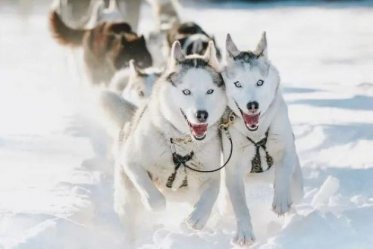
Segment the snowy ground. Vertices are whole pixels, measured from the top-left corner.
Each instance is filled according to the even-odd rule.
[[[261,183],[254,184],[247,193],[252,214],[254,229],[258,239],[253,248],[268,249],[332,249],[371,249],[373,245],[373,156],[373,103],[373,7],[346,5],[319,6],[263,5],[215,5],[184,8],[183,15],[184,20],[195,20],[207,30],[217,36],[218,43],[223,48],[225,32],[230,32],[240,48],[253,48],[262,30],[268,31],[269,55],[281,72],[285,96],[288,102],[305,179],[306,196],[291,215],[276,217],[270,209],[272,191],[269,185]],[[20,10],[0,3],[0,153],[0,248],[54,249],[127,248],[119,221],[112,210],[112,179],[110,175],[112,164],[107,158],[106,137],[102,129],[94,121],[98,117],[86,96],[71,53],[57,46],[49,36],[46,21],[46,7]],[[190,208],[171,204],[163,218],[163,225],[144,233],[140,249],[231,249],[230,241],[234,231],[233,215],[214,214],[207,228],[201,232],[190,231],[179,223]],[[145,7],[141,26],[144,31],[150,30],[153,24],[149,8]]]

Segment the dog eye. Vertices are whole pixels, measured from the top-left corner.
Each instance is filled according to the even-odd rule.
[[[191,95],[191,91],[189,89],[185,89],[182,91],[184,95]]]
[[[144,91],[140,90],[139,92],[138,90],[138,94],[140,97],[144,97],[145,95]]]
[[[213,89],[209,89],[206,93],[209,94],[211,94],[215,91]]]
[[[256,86],[262,86],[264,83],[264,81],[260,79],[261,80],[258,80],[256,84],[258,85]]]
[[[242,88],[242,86],[240,82],[239,81],[235,81],[237,82],[234,82],[234,85],[238,88]]]

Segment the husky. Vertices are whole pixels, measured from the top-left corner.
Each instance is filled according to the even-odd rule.
[[[173,26],[168,33],[167,38],[170,47],[176,40],[180,42],[183,50],[187,55],[194,54],[204,54],[207,48],[209,41],[213,41],[215,45],[216,49],[217,57],[220,61],[221,57],[220,50],[216,46],[215,38],[209,35],[197,24],[193,22],[184,22],[186,23],[177,24]]]
[[[125,225],[132,226],[138,222],[132,220],[143,208],[154,211],[165,209],[166,199],[194,203],[194,209],[185,222],[194,229],[202,229],[206,223],[208,219],[219,192],[220,172],[206,173],[200,173],[192,170],[212,170],[218,168],[220,164],[221,142],[219,134],[219,121],[226,108],[226,99],[223,80],[218,70],[219,65],[213,43],[211,41],[204,55],[184,55],[179,42],[174,42],[169,62],[165,72],[155,84],[148,102],[138,109],[132,121],[123,129],[116,161],[114,191],[114,208]]]
[[[128,83],[126,85],[121,94],[122,97],[136,106],[140,106],[143,102],[147,100],[151,93],[155,83],[160,77],[162,73],[162,69],[157,68],[153,67],[142,69],[136,66],[132,59],[130,62]],[[114,79],[115,81],[115,76]]]
[[[83,46],[84,60],[88,75],[93,85],[105,84],[107,86],[116,71],[129,66],[129,60],[134,59],[137,65],[143,69],[152,65],[152,58],[146,46],[146,42],[144,36],[138,36],[132,29],[130,25],[124,22],[104,22],[92,29],[74,29],[67,27],[55,10],[50,13],[50,26],[52,34],[56,41],[65,46],[78,47]]]
[[[233,142],[233,151],[231,159],[226,167],[225,181],[237,221],[237,232],[232,243],[242,246],[252,243],[255,239],[252,228],[249,211],[246,202],[244,178],[248,173],[253,174],[274,170],[274,195],[272,207],[275,214],[282,215],[289,211],[293,203],[301,198],[303,193],[302,173],[294,142],[294,137],[288,115],[287,106],[281,93],[279,72],[268,58],[266,35],[264,31],[255,51],[239,51],[228,33],[226,40],[227,64],[223,72],[223,76],[226,86],[227,101],[231,112],[227,114],[230,124],[228,129]],[[229,150],[229,144],[227,139],[223,136],[223,153],[226,157]]]
[[[104,124],[108,129],[109,134],[114,138],[119,134],[119,130],[128,122],[131,120],[137,108],[143,103],[148,100],[156,81],[160,78],[162,71],[161,69],[151,67],[144,69],[138,68],[133,60],[131,60],[129,68],[119,70],[114,76],[111,82],[109,90],[103,90],[99,95],[99,104],[103,113],[104,119]]]

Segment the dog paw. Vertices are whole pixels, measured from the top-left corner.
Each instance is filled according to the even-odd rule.
[[[201,230],[205,226],[207,222],[209,217],[209,214],[210,213],[201,211],[202,210],[195,209],[189,216],[186,220],[186,224],[191,228],[197,230]]]
[[[147,208],[151,210],[151,211],[155,211],[155,212],[164,210],[166,207],[166,201],[164,196],[160,193],[158,194],[156,194],[150,195],[144,198]]]
[[[275,191],[272,207],[273,211],[278,215],[283,215],[289,211],[292,205],[292,203],[291,196],[289,191],[283,191],[276,193]]]
[[[246,247],[251,245],[254,243],[255,239],[251,226],[251,224],[247,224],[245,225],[238,225],[238,229],[237,232],[232,241],[232,245],[233,244],[236,246],[242,247]]]

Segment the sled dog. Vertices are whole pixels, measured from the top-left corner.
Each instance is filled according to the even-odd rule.
[[[109,133],[115,138],[117,137],[120,130],[125,124],[131,120],[138,106],[147,101],[152,91],[154,84],[159,78],[161,75],[161,70],[152,67],[144,69],[141,69],[136,66],[133,60],[131,60],[129,68],[119,70],[114,76],[110,84],[110,90],[103,90],[99,95],[99,102],[104,118],[104,124],[107,128]]]
[[[73,29],[66,26],[55,10],[50,13],[50,26],[52,34],[56,41],[65,46],[78,47],[82,46],[84,54],[84,61],[90,81],[95,85],[103,83],[107,85],[117,70],[124,68],[129,66],[129,60],[134,59],[137,65],[143,69],[152,65],[152,58],[146,46],[145,38],[136,34],[126,22],[104,22],[92,29]]]
[[[174,25],[172,29],[168,32],[167,39],[170,47],[174,41],[179,41],[181,45],[183,50],[187,55],[192,54],[200,54],[202,55],[205,51],[208,45],[209,41],[213,41],[216,47],[215,38],[209,35],[197,24],[193,22],[187,22],[183,23]],[[221,55],[220,51],[216,46],[217,59],[221,60]]]
[[[290,210],[291,205],[301,197],[303,192],[302,175],[294,140],[292,129],[288,115],[287,106],[281,93],[279,72],[268,58],[266,34],[264,32],[255,51],[239,51],[228,33],[226,40],[227,64],[223,72],[223,77],[225,81],[228,105],[231,111],[228,115],[230,122],[229,130],[233,143],[233,154],[226,168],[226,184],[236,218],[237,224],[237,232],[232,242],[241,246],[249,244],[255,239],[252,229],[249,212],[246,202],[244,176],[274,170],[274,195],[272,207],[275,214],[282,215]],[[228,140],[223,135],[223,151],[226,158],[229,150]]]
[[[179,42],[174,42],[169,62],[165,72],[155,84],[148,102],[137,110],[133,120],[122,131],[122,136],[116,160],[114,207],[124,224],[130,225],[132,220],[143,207],[154,211],[166,208],[166,200],[189,201],[195,204],[194,209],[185,222],[195,229],[202,229],[207,221],[218,194],[220,177],[220,172],[204,173],[196,172],[190,169],[211,170],[218,168],[220,164],[221,142],[219,134],[219,121],[226,107],[226,99],[223,80],[217,69],[219,67],[214,46],[211,41],[204,55],[184,55]]]

